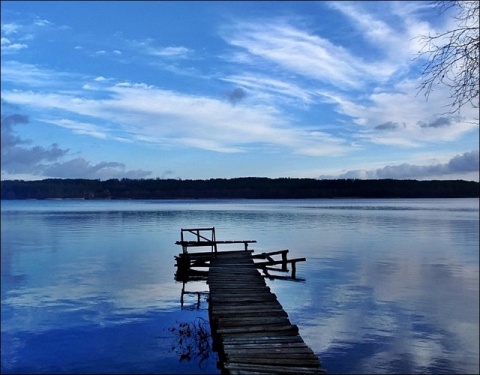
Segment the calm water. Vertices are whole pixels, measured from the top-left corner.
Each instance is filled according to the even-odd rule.
[[[174,281],[174,256],[182,250],[173,243],[180,239],[180,228],[215,226],[218,240],[256,240],[255,252],[290,249],[290,257],[306,257],[308,261],[297,264],[297,274],[304,282],[272,280],[268,282],[306,342],[320,358],[328,373],[417,373],[479,373],[479,199],[352,200],[88,201],[1,201],[1,373],[218,373],[216,352],[211,351],[211,340],[201,334],[208,333],[208,306],[204,296],[186,295],[183,307],[180,302],[182,283]],[[190,291],[206,291],[205,282],[188,282],[185,287]]]

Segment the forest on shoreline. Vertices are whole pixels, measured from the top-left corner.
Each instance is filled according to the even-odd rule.
[[[32,181],[16,180],[1,181],[1,200],[16,199],[234,199],[238,198],[255,199],[349,198],[466,198],[479,197],[479,183],[474,181],[454,180],[431,180],[427,181],[386,179],[367,180],[353,179],[324,180],[303,178],[281,178],[243,177],[242,178],[197,180],[165,179],[112,179],[103,181],[88,179],[48,179]]]

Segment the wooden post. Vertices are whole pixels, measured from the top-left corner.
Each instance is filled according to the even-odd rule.
[[[215,227],[212,227],[212,240],[214,244],[213,243],[212,251],[214,250],[216,254],[217,252],[217,246],[215,232]]]
[[[184,230],[185,229],[181,228],[181,240],[183,243],[184,239]],[[182,250],[185,255],[187,252],[187,247],[186,245],[182,245]]]
[[[184,280],[181,292],[181,308],[183,308],[184,302],[185,286],[185,282]]]
[[[283,261],[282,265],[282,269],[283,271],[287,271],[288,270],[287,267],[287,252],[282,252],[282,261]],[[295,264],[293,263],[292,263],[293,265]],[[293,273],[293,268],[292,271]]]
[[[291,276],[294,280],[296,277],[296,261],[293,261],[292,264],[292,271]]]

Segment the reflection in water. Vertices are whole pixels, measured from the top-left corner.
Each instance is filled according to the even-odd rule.
[[[388,251],[374,259],[366,259],[363,255],[353,259],[335,260],[311,259],[307,273],[308,295],[301,304],[298,297],[290,303],[293,292],[287,285],[282,288],[276,283],[274,288],[281,301],[287,301],[287,307],[294,320],[299,319],[302,337],[313,347],[327,369],[342,373],[478,373],[478,352],[479,344],[478,321],[478,265],[459,264],[453,257],[442,264],[437,263],[427,264],[415,256],[394,256]],[[422,255],[431,262],[435,258],[425,250]]]
[[[175,353],[179,358],[179,362],[186,361],[198,362],[198,366],[203,369],[206,368],[207,364],[212,358],[212,337],[208,320],[201,317],[196,317],[193,321],[187,322],[176,322],[177,326],[169,328],[169,331],[175,335],[175,340],[172,346],[171,351]],[[216,357],[214,359],[216,362]]]
[[[183,284],[181,292],[181,296],[180,301],[182,309],[199,310],[201,306],[202,301],[206,303],[208,300],[209,291],[204,290],[200,290],[186,289],[187,282],[183,280]],[[188,301],[188,297],[194,296],[194,301]],[[187,303],[190,302],[190,304]]]

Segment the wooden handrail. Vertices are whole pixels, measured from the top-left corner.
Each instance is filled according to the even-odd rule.
[[[217,252],[217,244],[231,244],[244,243],[244,250],[248,252],[248,244],[258,242],[255,240],[218,240],[212,239],[214,240],[207,239],[203,241],[199,239],[196,241],[176,241],[175,244],[183,246],[183,253],[187,252],[187,247],[191,247],[212,246],[212,251]]]
[[[197,244],[201,244],[198,246],[204,246],[214,244],[226,244],[247,243],[255,243],[258,241],[254,240],[211,240],[207,239],[206,241],[176,241],[175,244],[182,245],[190,245],[194,246]]]

